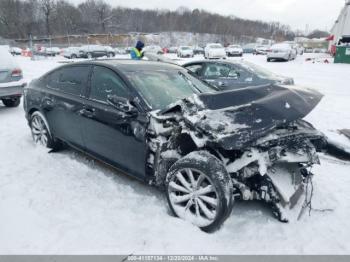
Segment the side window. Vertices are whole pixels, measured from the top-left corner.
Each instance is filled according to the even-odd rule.
[[[116,95],[122,97],[129,98],[129,93],[127,87],[123,81],[116,73],[109,69],[104,67],[98,66],[94,67],[91,81],[91,86],[90,97],[91,99],[106,102],[109,95]]]
[[[229,77],[230,71],[231,71],[231,67],[229,65],[219,64],[208,64],[205,70],[204,74],[205,78],[214,79],[222,77]]]
[[[189,71],[195,75],[200,76],[202,72],[203,68],[203,64],[193,64],[185,67],[189,70]]]
[[[89,73],[89,66],[73,66],[71,67],[67,67],[57,70],[53,72],[48,76],[47,83],[47,87],[53,89],[66,93],[74,95],[80,95],[83,88],[86,85]]]
[[[87,66],[73,66],[71,67],[67,67],[62,69],[59,75],[59,89],[60,91],[74,95],[80,95],[82,90],[86,85],[89,73],[89,67]]]
[[[44,81],[46,82],[46,87],[57,90],[59,89],[59,78],[61,70],[56,70],[47,76]]]

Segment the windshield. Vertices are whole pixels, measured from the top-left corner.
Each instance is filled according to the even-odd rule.
[[[148,71],[126,72],[125,73],[129,80],[135,87],[153,110],[166,108],[169,105],[179,100],[190,96],[194,94],[203,93],[214,92],[215,90],[190,75],[184,71],[173,70],[169,71],[162,71]]]
[[[182,50],[190,50],[190,47],[181,47]]]

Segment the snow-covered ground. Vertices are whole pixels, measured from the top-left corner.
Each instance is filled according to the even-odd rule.
[[[117,172],[71,149],[56,153],[47,153],[47,150],[33,144],[22,107],[11,109],[0,106],[0,254],[7,254],[190,254],[350,254],[350,164],[321,154],[322,165],[315,168],[313,208],[333,209],[333,212],[312,212],[310,217],[307,212],[300,221],[293,220],[288,224],[282,224],[272,217],[269,209],[260,203],[237,202],[231,216],[217,233],[207,234],[187,223],[170,215],[165,198],[161,192]],[[341,65],[306,62],[307,54],[290,63],[267,63],[265,56],[253,56],[247,55],[244,59],[257,63],[277,73],[294,77],[297,84],[314,88],[325,94],[324,101],[306,118],[324,132],[347,144],[347,139],[338,136],[334,130],[350,127],[350,65]],[[51,69],[60,65],[59,61],[68,61],[61,58],[52,58],[35,62],[23,57],[17,57],[27,80],[37,77]]]

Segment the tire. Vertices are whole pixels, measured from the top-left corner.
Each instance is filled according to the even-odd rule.
[[[12,98],[2,99],[3,104],[7,107],[18,107],[20,103],[20,97],[14,97]]]
[[[29,124],[34,142],[43,146],[47,148],[54,149],[59,149],[61,145],[61,143],[56,139],[54,137],[51,132],[47,121],[44,115],[39,111],[35,111],[30,117],[30,121]]]
[[[220,228],[220,227],[231,213],[233,205],[233,187],[231,179],[225,168],[219,160],[207,151],[197,151],[189,154],[176,162],[170,169],[167,175],[165,184],[166,190],[166,194],[169,206],[174,215],[180,218],[190,222],[205,232],[212,232]]]
[[[271,59],[269,58],[267,58],[267,62],[271,62]]]
[[[108,53],[108,55],[107,55],[109,58],[113,58],[115,55],[112,53]]]
[[[73,54],[71,55],[71,59],[76,59],[77,57],[77,55]]]

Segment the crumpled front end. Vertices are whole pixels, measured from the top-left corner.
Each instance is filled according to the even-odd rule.
[[[298,202],[312,176],[310,169],[314,164],[319,164],[319,160],[316,152],[321,148],[325,137],[310,124],[302,120],[318,103],[322,97],[320,93],[305,89],[293,89],[277,86],[265,86],[248,88],[221,93],[198,95],[184,99],[164,110],[151,113],[151,118],[148,132],[150,153],[149,163],[154,169],[154,184],[161,185],[169,168],[178,160],[192,152],[205,150],[220,159],[232,179],[235,189],[235,195],[244,200],[262,200],[270,204],[273,212],[280,221],[286,222],[287,218],[282,211],[286,208],[293,208]]]
[[[311,180],[313,175],[310,171],[315,164],[321,164],[316,151],[325,141],[323,135],[306,122],[302,121],[298,121],[285,128],[278,129],[267,136],[257,141],[253,147],[248,148],[238,157],[230,158],[230,153],[226,152],[228,158],[224,160],[227,170],[230,174],[237,190],[236,192],[237,196],[244,200],[262,200],[268,203],[271,207],[275,216],[282,222],[287,222],[288,220],[285,213],[299,204],[303,195],[306,191],[308,184]]]

